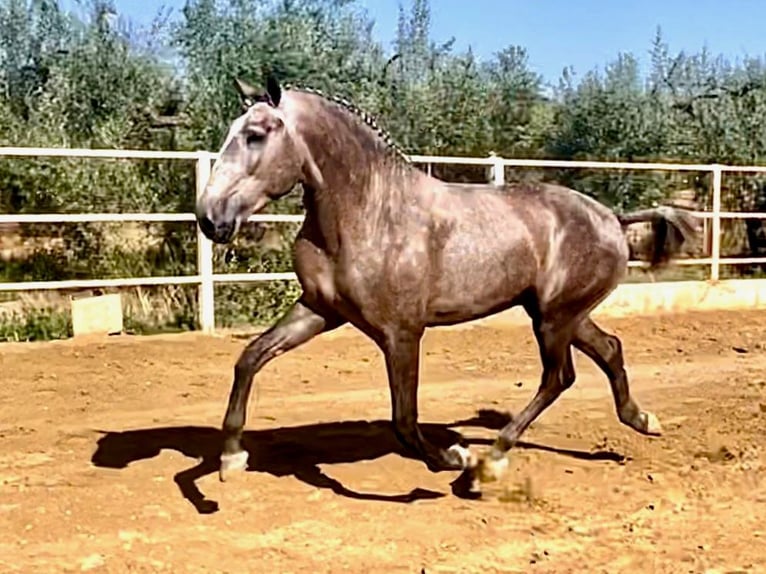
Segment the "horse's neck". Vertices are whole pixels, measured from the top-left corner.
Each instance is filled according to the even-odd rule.
[[[299,133],[305,143],[307,152],[321,175],[316,183],[307,192],[307,213],[324,238],[328,247],[339,244],[344,233],[353,233],[369,220],[378,220],[397,210],[408,187],[408,180],[413,179],[413,170],[388,154],[396,153],[376,140],[379,136],[349,122],[332,117],[319,107],[313,117],[301,116]]]
[[[417,174],[400,166],[363,164],[352,169],[339,162],[328,162],[326,157],[322,164],[323,185],[315,189],[304,185],[305,193],[304,203],[312,231],[330,253],[337,253],[346,236],[353,234],[358,239],[360,235],[372,233],[377,226],[397,217],[407,197],[416,191]]]

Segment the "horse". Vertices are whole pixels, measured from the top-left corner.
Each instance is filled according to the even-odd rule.
[[[248,400],[255,375],[270,361],[320,335],[347,324],[355,327],[375,343],[384,356],[391,401],[393,432],[404,448],[433,472],[463,470],[474,490],[501,477],[508,466],[508,453],[530,424],[576,381],[571,349],[578,349],[596,363],[609,380],[618,419],[626,426],[647,436],[661,435],[661,426],[655,414],[641,409],[630,393],[620,338],[601,329],[589,315],[616,287],[626,273],[629,254],[624,227],[632,222],[656,222],[651,267],[667,263],[679,246],[697,233],[690,213],[664,206],[620,215],[583,193],[554,184],[452,184],[440,180],[415,167],[376,120],[345,99],[307,87],[285,86],[269,75],[264,90],[235,78],[242,113],[231,124],[195,210],[200,231],[215,244],[229,244],[249,217],[302,184],[305,218],[293,244],[293,264],[302,292],[289,309],[264,332],[250,341],[237,359],[222,431],[219,479],[223,482],[247,467],[248,453],[241,447]],[[483,456],[458,443],[445,449],[425,439],[418,422],[420,343],[426,329],[479,319],[519,305],[528,313],[539,350],[543,371],[536,395],[501,431]]]

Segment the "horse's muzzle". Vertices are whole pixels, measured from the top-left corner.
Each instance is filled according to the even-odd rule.
[[[197,218],[198,225],[204,236],[215,243],[224,244],[230,242],[237,229],[237,225],[236,220],[220,220],[216,222],[212,221],[207,215],[202,215]]]

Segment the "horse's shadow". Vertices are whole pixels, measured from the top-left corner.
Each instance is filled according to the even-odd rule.
[[[265,472],[277,477],[292,476],[314,487],[328,489],[339,495],[357,499],[408,503],[418,500],[444,497],[444,493],[418,488],[406,494],[388,495],[355,492],[322,472],[319,465],[349,463],[379,458],[393,453],[411,459],[413,454],[403,448],[393,434],[390,420],[326,423],[244,432],[243,443],[250,455],[248,471]],[[181,426],[155,428],[103,433],[91,461],[95,466],[107,468],[124,468],[134,462],[158,456],[163,449],[171,449],[198,460],[198,464],[175,475],[174,479],[184,497],[191,502],[200,513],[206,514],[218,511],[218,503],[206,498],[196,485],[197,480],[218,470],[222,439],[220,430],[212,427]],[[492,410],[480,410],[475,417],[448,424],[422,424],[421,428],[428,439],[439,445],[462,444],[488,444],[488,439],[466,439],[449,427],[468,426],[498,429],[510,421],[510,415]],[[556,448],[519,441],[514,448],[543,450],[581,459],[622,462],[624,456],[611,451],[591,452]],[[457,479],[453,484],[453,493],[461,495]]]

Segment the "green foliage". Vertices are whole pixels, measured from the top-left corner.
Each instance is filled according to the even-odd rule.
[[[8,315],[0,316],[0,342],[26,342],[65,338],[70,337],[72,333],[71,322],[68,314],[60,310],[52,308],[30,308]]]
[[[188,0],[178,20],[169,23],[160,10],[149,28],[139,29],[117,16],[109,0],[89,0],[80,16],[64,12],[56,0],[0,0],[0,145],[155,149],[216,150],[239,105],[231,80],[238,76],[258,84],[268,69],[284,80],[351,97],[378,120],[409,153],[569,159],[760,163],[766,158],[766,132],[760,125],[766,109],[766,62],[754,58],[736,66],[703,50],[697,54],[671,54],[659,31],[651,44],[651,69],[642,76],[635,56],[621,53],[601,70],[588,71],[580,80],[567,68],[553,90],[529,67],[529,56],[523,46],[510,45],[482,62],[469,50],[458,54],[451,39],[438,44],[432,36],[429,0],[414,0],[409,11],[402,8],[391,53],[372,37],[373,22],[355,0]],[[51,159],[0,160],[0,212],[192,211],[194,200],[194,167],[190,162]],[[0,280],[9,281],[195,273],[196,255],[192,224],[142,225],[128,233],[122,225],[25,226],[18,232],[20,244],[34,244],[0,261]],[[693,188],[705,200],[711,181],[696,174],[607,172],[592,170],[512,170],[511,177],[552,179],[574,187],[620,210],[645,206],[680,188]],[[276,225],[266,228],[251,227],[234,246],[215,247],[216,272],[289,271],[295,226]],[[217,315],[220,325],[270,322],[298,296],[298,285],[287,283],[218,286]],[[133,332],[196,328],[196,288],[184,287],[146,290],[126,315],[126,325]],[[727,176],[726,207],[753,211],[766,208],[766,186],[761,178]],[[66,335],[68,330],[53,313],[50,326],[34,313],[5,332],[19,338]],[[450,180],[485,181],[485,169],[471,166],[434,166],[434,174]],[[766,251],[763,228],[758,221],[747,223],[750,252]],[[299,190],[269,208],[272,212],[299,213]]]

